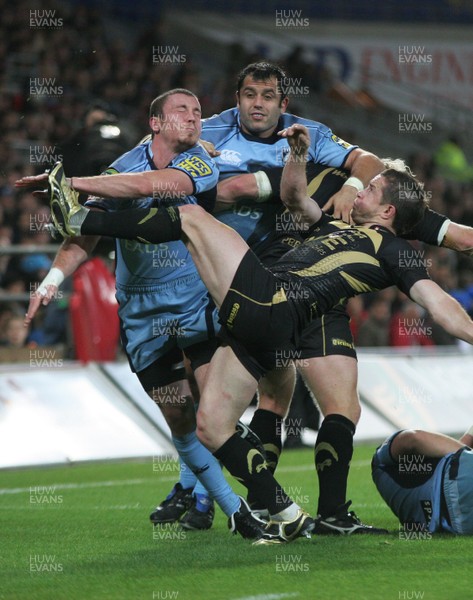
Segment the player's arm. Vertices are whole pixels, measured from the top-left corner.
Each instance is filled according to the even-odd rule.
[[[105,198],[139,198],[152,196],[158,198],[163,195],[167,198],[173,197],[180,198],[194,193],[194,185],[190,176],[183,171],[177,169],[169,168],[138,173],[127,173],[111,174],[88,177],[77,177],[67,178],[68,183],[78,192]],[[15,187],[25,187],[40,184],[47,182],[48,174],[40,174],[42,175],[25,177],[15,182]]]
[[[446,233],[442,241],[441,246],[472,256],[473,256],[473,228],[453,222],[449,222]]]
[[[473,448],[473,426],[471,426],[460,439],[459,441],[463,444],[471,448]]]
[[[421,279],[412,285],[409,292],[410,297],[417,303],[428,311],[434,321],[446,330],[450,334],[473,345],[473,322],[466,312],[457,301],[443,290],[436,283],[429,279]]]
[[[258,200],[259,194],[257,180],[254,173],[247,173],[223,179],[219,181],[217,187],[216,210],[223,210],[227,209],[239,200]]]
[[[306,166],[310,141],[308,129],[304,126],[300,124],[296,124],[279,132],[281,136],[287,138],[290,148],[290,153],[283,170],[281,182],[281,200],[294,216],[296,221],[302,224],[307,224],[311,225],[319,221],[323,214],[320,208],[307,194],[307,187]]]
[[[333,195],[330,199],[323,207],[324,212],[333,211],[334,218],[341,219],[348,223],[350,220],[350,214],[357,192],[363,190],[368,184],[373,177],[383,171],[385,167],[382,161],[375,155],[359,148],[356,148],[351,151],[342,167],[350,171],[350,176],[338,192]]]
[[[54,260],[51,268],[49,272],[31,297],[24,321],[25,326],[29,325],[36,314],[41,305],[46,306],[51,300],[57,296],[58,290],[64,279],[73,274],[76,269],[88,258],[97,244],[100,238],[99,236],[83,236],[65,240],[61,246]]]
[[[443,434],[430,432],[421,430],[402,430],[393,440],[390,447],[390,453],[395,460],[404,455],[423,455],[434,458],[440,458],[452,452],[455,452],[463,447],[463,443]]]
[[[279,202],[279,187],[283,168],[272,168],[258,171],[254,173],[244,173],[219,181],[217,188],[217,207],[224,210],[227,209],[236,202],[242,200],[248,200],[259,203],[268,201]]]
[[[102,197],[125,198],[139,198],[152,196],[158,198],[164,194],[168,199],[171,194],[180,197],[193,194],[194,188],[191,178],[185,172],[170,168],[138,173],[124,173],[100,176],[86,177],[74,177],[70,179],[71,186],[78,192]]]

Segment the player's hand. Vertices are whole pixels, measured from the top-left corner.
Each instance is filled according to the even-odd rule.
[[[58,290],[58,286],[51,284],[44,286],[40,286],[31,296],[27,312],[26,312],[24,320],[24,325],[29,326],[41,305],[46,306],[53,298],[57,297]]]
[[[351,211],[356,195],[356,190],[350,186],[343,187],[335,194],[328,201],[321,209],[325,212],[332,212],[334,218],[343,220],[347,223],[351,223]]]
[[[298,156],[304,156],[308,151],[310,144],[310,137],[308,129],[303,125],[299,124],[295,124],[278,132],[278,135],[287,139],[292,152]]]
[[[199,142],[204,148],[210,156],[212,158],[216,158],[214,157],[220,156],[221,152],[217,150],[216,149],[213,143],[200,139],[199,138]]]
[[[32,176],[27,176],[15,181],[15,187],[30,187],[43,184],[47,182],[48,178],[48,173],[43,173],[43,174]]]

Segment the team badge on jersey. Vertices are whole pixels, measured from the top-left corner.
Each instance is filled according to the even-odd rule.
[[[180,162],[175,166],[185,171],[192,177],[195,179],[200,177],[204,177],[212,174],[212,171],[208,164],[205,163],[200,157],[196,156],[192,156]]]
[[[242,162],[241,154],[238,151],[229,149],[222,149],[219,158],[218,156],[218,161],[222,163],[229,164],[236,166],[239,166]]]
[[[339,145],[344,148],[347,149],[351,147],[351,144],[348,143],[334,134],[331,137],[332,140]]]

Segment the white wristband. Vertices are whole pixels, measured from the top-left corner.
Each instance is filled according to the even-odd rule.
[[[446,219],[442,225],[438,233],[437,242],[437,246],[441,246],[442,243],[447,232],[448,228],[451,223],[451,219]]]
[[[473,424],[466,433],[466,435],[468,435],[473,436]]]
[[[364,188],[365,187],[363,183],[359,178],[351,176],[347,180],[343,185],[344,186],[351,186],[357,189],[358,192],[361,192]]]
[[[267,175],[264,171],[259,171],[254,173],[257,185],[258,191],[258,198],[255,200],[258,202],[263,202],[269,198],[272,194],[272,189],[270,181]]]
[[[65,278],[63,273],[60,269],[53,267],[41,283],[37,290],[37,293],[42,296],[47,296],[47,285],[53,285],[59,288]]]

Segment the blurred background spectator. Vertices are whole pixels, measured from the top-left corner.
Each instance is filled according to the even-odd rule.
[[[251,61],[273,58],[266,44],[239,35],[229,39],[222,56],[213,54],[213,45],[192,40],[184,28],[168,20],[163,9],[153,5],[153,19],[140,5],[132,8],[121,2],[116,12],[94,7],[94,3],[48,2],[48,9],[55,11],[58,27],[27,26],[33,6],[24,0],[13,3],[0,0],[2,19],[0,25],[0,121],[3,143],[0,147],[0,297],[1,336],[5,339],[6,314],[25,312],[30,291],[35,289],[49,268],[54,252],[46,226],[50,218],[44,199],[27,191],[16,191],[12,183],[22,176],[41,172],[58,160],[64,160],[66,171],[74,175],[98,173],[148,132],[147,111],[152,98],[176,85],[189,88],[200,97],[204,118],[235,105],[236,74]],[[321,54],[300,42],[282,51],[276,61],[286,66],[290,80],[301,93],[292,99],[288,110],[329,124],[335,133],[382,156],[385,152],[373,142],[399,143],[399,135],[387,141],[386,119],[393,116],[363,89],[353,90],[344,83],[342,75],[321,60]],[[447,132],[437,145],[423,143],[420,152],[407,143],[411,138],[405,137],[405,158],[419,179],[425,182],[433,208],[466,225],[473,226],[473,176],[471,164],[459,132]],[[396,290],[350,300],[353,334],[358,345],[452,344],[452,338],[435,330]],[[473,279],[470,259],[443,249],[423,249],[434,280],[455,296],[472,315],[473,305]],[[30,336],[41,344],[67,339],[67,295],[36,318]],[[416,328],[428,335],[405,334],[400,321],[426,323]],[[34,245],[33,254],[10,254],[1,250],[9,247],[26,248]],[[109,259],[113,244],[105,242],[99,246],[98,252]],[[359,138],[361,133],[371,133],[371,143]],[[343,108],[352,112],[344,119]],[[392,315],[390,337],[388,322]],[[41,2],[34,10],[42,10]]]

